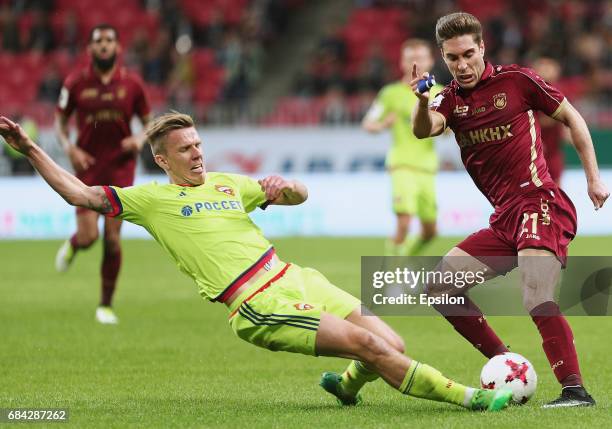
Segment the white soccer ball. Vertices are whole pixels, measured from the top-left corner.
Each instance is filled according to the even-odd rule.
[[[481,382],[482,388],[489,389],[499,389],[503,388],[510,389],[513,393],[513,402],[520,404],[526,403],[535,392],[537,385],[537,375],[533,366],[524,356],[516,353],[507,352],[492,358],[486,363],[481,372]]]

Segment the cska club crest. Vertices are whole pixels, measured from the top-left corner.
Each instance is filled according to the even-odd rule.
[[[501,110],[505,108],[507,104],[506,93],[500,93],[493,96],[493,104],[495,108]]]
[[[215,185],[215,188],[216,190],[224,193],[231,196],[235,196],[233,189],[227,186],[221,185]]]
[[[311,305],[306,303],[297,303],[293,306],[298,310],[304,311],[306,310],[310,310],[314,308],[315,307]]]

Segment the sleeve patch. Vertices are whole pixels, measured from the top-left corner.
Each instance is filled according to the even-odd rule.
[[[123,207],[121,202],[114,188],[107,186],[103,186],[104,191],[111,204],[113,211],[106,216],[115,217],[119,215],[123,212]]]
[[[444,98],[444,94],[440,93],[430,102],[429,107],[431,109],[438,108],[441,104]]]

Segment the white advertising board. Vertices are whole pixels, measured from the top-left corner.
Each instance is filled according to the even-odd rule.
[[[395,221],[391,212],[390,185],[387,175],[383,173],[291,174],[309,187],[309,200],[302,205],[293,207],[269,207],[266,211],[256,210],[252,216],[256,223],[261,226],[267,236],[384,236],[392,233]],[[74,209],[69,206],[38,177],[25,178],[0,178],[0,239],[35,239],[68,237],[75,229]],[[477,190],[466,172],[442,172],[437,177],[440,234],[447,236],[465,235],[486,226],[492,209],[486,200]],[[609,204],[601,210],[595,212],[587,195],[584,174],[579,171],[567,171],[564,177],[564,188],[574,202],[578,210],[579,234],[597,235],[612,234],[612,210]],[[139,238],[147,237],[147,233],[138,226],[126,224],[122,236]],[[161,176],[140,176],[136,182],[142,183],[154,180],[163,183],[167,180]],[[607,185],[612,186],[612,170],[602,171],[602,176]]]

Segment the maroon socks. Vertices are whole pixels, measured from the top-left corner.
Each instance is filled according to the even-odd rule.
[[[101,271],[102,279],[101,301],[99,305],[106,306],[111,306],[112,299],[121,264],[121,250],[112,252],[105,249],[103,259]]]
[[[557,304],[551,301],[548,301],[534,308],[530,314],[540,333],[543,340],[543,348],[553,371],[557,379],[564,387],[569,386],[582,385],[582,381],[576,351],[574,344],[572,331],[566,319],[561,313]]]
[[[452,304],[436,305],[435,308],[439,312],[451,323],[455,330],[459,333],[486,357],[491,358],[496,355],[509,351],[496,334],[489,326],[480,308],[468,297],[464,295],[465,299],[465,305]]]

